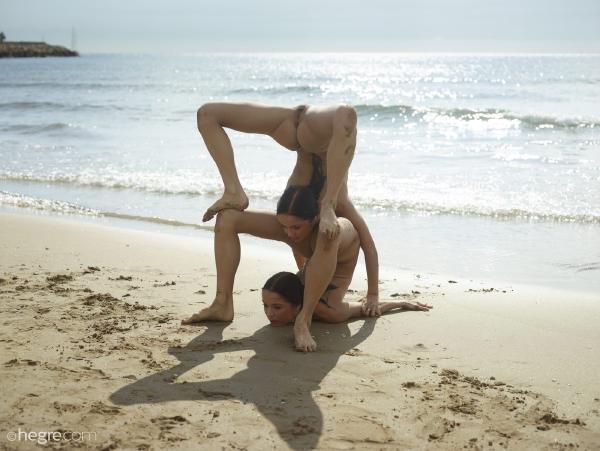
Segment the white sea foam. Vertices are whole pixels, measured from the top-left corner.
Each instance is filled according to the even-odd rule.
[[[0,206],[15,207],[31,210],[35,210],[50,213],[87,216],[103,217],[136,221],[165,225],[176,227],[184,227],[210,231],[214,228],[210,226],[205,226],[198,224],[152,216],[146,216],[107,211],[101,211],[69,202],[25,196],[17,193],[12,193],[0,191]]]
[[[62,214],[80,215],[89,216],[99,216],[100,212],[94,209],[81,206],[70,202],[32,197],[19,194],[0,191],[0,205],[43,211]]]

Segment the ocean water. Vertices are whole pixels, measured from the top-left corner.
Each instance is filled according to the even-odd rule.
[[[531,283],[600,292],[600,55],[449,55],[413,54],[197,54],[174,56],[130,55],[87,55],[74,59],[17,59],[0,61],[0,207],[6,210],[33,211],[42,214],[82,215],[90,219],[118,218],[142,228],[157,224],[172,232],[210,236],[200,221],[203,212],[222,192],[221,180],[195,126],[195,111],[207,101],[247,101],[289,106],[349,103],[357,108],[359,125],[357,152],[349,174],[349,194],[369,224],[379,249],[381,264],[391,271],[395,269],[509,283]],[[296,155],[263,136],[230,132],[240,177],[254,208],[273,210],[294,164]]]

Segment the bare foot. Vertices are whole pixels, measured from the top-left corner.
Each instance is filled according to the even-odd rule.
[[[181,321],[182,326],[205,321],[211,321],[232,322],[234,314],[233,308],[219,303],[214,303],[210,306],[203,309],[199,312],[194,314],[190,317]]]
[[[302,352],[312,352],[316,351],[317,347],[316,343],[312,337],[308,328],[306,324],[301,321],[297,321],[294,326],[295,350]]]
[[[234,194],[226,193],[210,207],[206,211],[203,216],[202,221],[206,222],[213,218],[219,211],[227,209],[234,209],[242,211],[248,208],[249,202],[247,197],[243,191],[239,191],[238,193]]]
[[[330,240],[334,240],[338,235],[340,231],[340,227],[335,211],[331,208],[322,208],[320,212],[319,223],[319,228],[320,232],[325,234]]]

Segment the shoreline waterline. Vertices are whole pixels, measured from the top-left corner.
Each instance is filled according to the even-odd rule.
[[[543,290],[549,289],[568,292],[578,292],[582,294],[595,296],[600,293],[593,277],[589,277],[587,285],[584,281],[568,281],[568,273],[560,280],[537,277],[508,278],[505,274],[483,273],[476,271],[470,274],[460,271],[453,271],[449,266],[444,272],[435,268],[408,266],[401,261],[394,262],[393,259],[382,257],[388,249],[384,246],[379,246],[380,262],[380,279],[381,283],[401,280],[406,284],[413,284],[416,290],[425,286],[434,290],[448,284],[457,284],[464,287],[466,291],[480,291],[511,292],[515,287],[523,286],[535,289],[536,286]],[[180,224],[175,221],[148,221],[120,216],[90,216],[67,213],[61,213],[4,206],[0,205],[0,220],[3,214],[11,215],[39,217],[85,223],[125,230],[153,233],[190,239],[197,239],[212,248],[212,225]],[[287,246],[281,243],[261,239],[246,235],[241,235],[242,255],[245,247],[251,248],[254,252],[266,249],[278,261],[287,261],[287,266],[281,270],[295,271],[295,265],[291,252]],[[352,286],[357,290],[366,291],[366,274],[362,253],[355,272]],[[399,294],[381,291],[380,299],[389,299]],[[582,272],[594,273],[598,271],[598,265],[586,270],[584,264]],[[563,268],[563,272],[569,269],[577,271],[577,268]],[[456,259],[464,259],[461,255]]]

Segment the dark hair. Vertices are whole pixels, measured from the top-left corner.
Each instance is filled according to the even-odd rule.
[[[322,165],[322,159],[315,154],[312,154],[312,169],[313,169],[309,186],[313,191],[315,195],[317,201],[323,188],[325,184],[326,178],[323,174]]]
[[[302,306],[303,304],[304,286],[301,278],[296,274],[284,271],[275,274],[266,281],[263,288],[274,292],[283,297],[286,301],[294,306]],[[336,285],[328,284],[325,292],[338,288]],[[331,308],[331,306],[324,299],[320,299],[320,302]]]
[[[286,301],[295,306],[302,306],[303,302],[304,287],[300,279],[296,274],[289,272],[279,272],[270,277],[264,284],[263,288],[274,292],[283,297]]]
[[[287,187],[277,204],[276,214],[289,214],[303,219],[310,220],[314,219],[319,213],[319,207],[318,200],[326,179],[322,173],[321,159],[314,153],[312,156],[312,163],[313,169],[310,182],[308,186],[302,186],[294,185]]]

